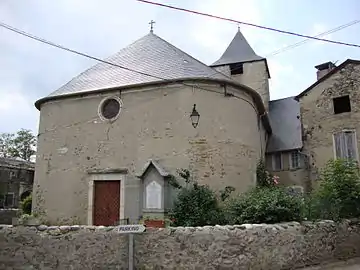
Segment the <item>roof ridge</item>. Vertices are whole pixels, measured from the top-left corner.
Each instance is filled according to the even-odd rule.
[[[209,66],[203,62],[192,56],[181,49],[172,44],[164,39],[153,33],[152,34],[162,41],[168,46],[175,49],[175,52],[180,56],[183,54],[195,61],[205,66],[210,70],[210,69],[214,71],[215,73],[216,74],[211,74],[211,77],[217,74],[221,75],[219,76],[225,76],[228,80],[229,78],[222,73],[216,70],[210,66]],[[179,54],[179,50],[181,53],[182,54]]]
[[[304,90],[296,96],[297,101],[298,100],[317,85],[325,80],[331,76],[336,73],[343,68],[348,64],[355,64],[359,65],[360,64],[360,60],[350,59],[348,58],[338,66],[337,66],[330,71],[325,75],[319,79],[317,80]]]

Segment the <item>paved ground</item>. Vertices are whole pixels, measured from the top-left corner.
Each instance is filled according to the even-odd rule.
[[[358,259],[352,259],[344,262],[340,262],[326,265],[313,267],[305,268],[301,270],[360,270],[360,258],[356,258]]]

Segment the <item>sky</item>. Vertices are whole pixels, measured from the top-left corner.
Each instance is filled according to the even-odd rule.
[[[9,25],[64,46],[101,58],[106,58],[148,33],[150,20],[155,20],[154,33],[203,62],[210,65],[219,58],[238,30],[237,24],[142,3],[134,0],[61,0],[54,1],[42,0],[30,0],[24,1],[0,0],[0,21]],[[15,132],[22,128],[29,129],[38,134],[39,111],[33,106],[36,100],[48,95],[89,67],[96,64],[95,61],[37,42],[0,27],[0,132]],[[247,22],[309,35],[316,35],[344,24],[360,19],[360,1],[356,0],[291,0],[251,0],[153,0],[158,2]],[[329,61],[341,63],[347,59],[360,59],[360,49],[317,41],[309,41],[299,46],[275,55],[270,53],[303,40],[303,38],[285,35],[240,24],[240,29],[257,54],[267,58],[271,75],[270,86],[270,95],[272,100],[296,95],[316,81],[316,65]],[[360,23],[324,37],[328,39],[351,43],[360,44]]]

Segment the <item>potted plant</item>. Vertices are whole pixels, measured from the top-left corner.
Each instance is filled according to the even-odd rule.
[[[158,218],[154,217],[145,217],[144,220],[144,224],[146,227],[155,228],[165,228],[165,220],[163,219]]]

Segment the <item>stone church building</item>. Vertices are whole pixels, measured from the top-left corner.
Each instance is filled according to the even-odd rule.
[[[142,216],[161,216],[170,208],[174,194],[168,179],[180,168],[189,169],[195,179],[216,189],[232,186],[239,192],[245,191],[256,184],[256,166],[259,160],[265,158],[268,169],[279,174],[281,184],[310,189],[320,167],[330,158],[337,156],[358,158],[356,133],[360,115],[358,108],[360,61],[348,60],[336,68],[331,62],[318,66],[318,80],[311,86],[296,97],[270,101],[269,90],[270,73],[266,59],[256,54],[239,30],[223,54],[215,63],[209,66],[197,60],[151,32],[105,60],[85,71],[48,96],[37,101],[35,105],[40,111],[40,120],[33,200],[34,211],[50,223],[65,224],[80,224],[113,225],[124,219],[137,220]]]

